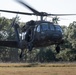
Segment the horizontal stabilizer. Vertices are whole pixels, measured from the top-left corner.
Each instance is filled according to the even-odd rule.
[[[4,41],[0,40],[0,46],[10,47],[15,48],[19,48],[18,43],[17,41]]]

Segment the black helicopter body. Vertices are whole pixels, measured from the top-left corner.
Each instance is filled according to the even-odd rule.
[[[28,30],[27,28],[28,24],[23,27],[22,40],[26,42],[32,42],[33,47],[37,47],[35,48],[40,47],[44,47],[55,44],[58,45],[62,43],[63,39],[63,34],[62,29],[59,25],[55,25],[53,22],[43,21],[38,21],[34,22],[33,26],[29,26]],[[30,20],[30,22],[31,22],[31,21]],[[32,25],[32,24],[31,23],[31,25]],[[32,28],[31,29],[31,27],[32,27]],[[25,32],[25,30],[26,30],[26,31]],[[28,33],[28,31],[29,31],[29,32]],[[30,35],[30,33],[31,33],[31,34]]]
[[[21,38],[20,38],[18,30],[20,28],[18,28],[19,26],[16,22],[15,20],[17,19],[15,18],[12,24],[15,31],[15,32],[17,39],[16,41],[12,40],[14,41],[2,41],[1,39],[0,44],[0,46],[12,47],[19,48],[22,50],[20,56],[20,58],[22,54],[24,49],[26,48],[29,49],[30,52],[33,48],[44,47],[49,46],[55,44],[56,46],[56,50],[58,54],[60,50],[60,49],[59,45],[63,43],[64,39],[63,41],[63,36],[62,27],[61,29],[60,25],[56,25],[52,22],[47,21],[43,20],[43,17],[46,16],[46,17],[51,16],[63,16],[76,15],[76,14],[49,14],[45,12],[40,12],[36,10],[30,6],[26,3],[24,3],[24,2],[20,0],[15,0],[26,7],[32,11],[33,13],[20,12],[14,11],[4,10],[0,10],[2,12],[14,13],[16,14],[31,15],[40,16],[40,19],[42,19],[38,21],[34,21],[32,20],[28,22],[22,27],[22,31]]]

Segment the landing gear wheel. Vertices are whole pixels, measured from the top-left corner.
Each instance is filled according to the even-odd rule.
[[[33,47],[34,46],[30,43],[28,46],[29,51],[32,51]]]
[[[56,50],[57,53],[61,52],[60,51],[60,47],[61,46],[57,45]]]
[[[24,50],[22,48],[20,55],[19,54],[20,60],[23,56],[23,54]]]

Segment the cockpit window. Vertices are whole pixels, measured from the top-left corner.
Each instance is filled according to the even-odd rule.
[[[49,30],[49,28],[48,23],[42,23],[41,26],[42,26],[42,30]]]
[[[50,30],[55,30],[55,29],[54,25],[50,24]]]
[[[55,26],[57,31],[61,31],[62,33],[62,30],[60,26],[57,25]]]
[[[40,32],[40,25],[38,25],[37,30],[37,32]]]

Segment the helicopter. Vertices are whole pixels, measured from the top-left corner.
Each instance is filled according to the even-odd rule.
[[[25,15],[29,15],[32,16],[30,15],[40,16],[40,20],[36,21],[32,20],[27,22],[26,23],[21,29],[22,29],[21,39],[20,37],[18,29],[19,31],[19,25],[20,24],[16,23],[16,19],[17,17],[15,18],[12,24],[15,31],[15,32],[17,39],[16,41],[12,40],[14,41],[9,40],[11,41],[4,41],[0,40],[0,46],[12,47],[21,49],[20,59],[22,56],[24,48],[25,49],[29,49],[27,50],[32,51],[33,47],[34,48],[46,47],[52,45],[56,45],[56,49],[55,47],[57,53],[61,52],[60,51],[60,44],[63,44],[64,42],[63,36],[63,32],[61,26],[57,24],[55,24],[52,22],[47,21],[42,18],[46,16],[48,17],[49,16],[63,16],[76,15],[76,14],[49,14],[45,12],[40,12],[30,6],[26,3],[24,3],[24,2],[20,0],[16,0],[16,1],[26,7],[34,13],[31,13],[21,12],[6,10],[0,10],[0,12],[5,12],[19,14]]]

